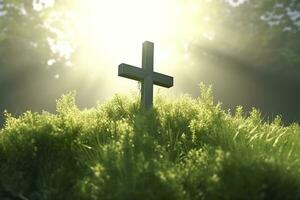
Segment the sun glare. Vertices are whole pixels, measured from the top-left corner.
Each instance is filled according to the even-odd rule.
[[[72,45],[76,47],[80,47],[81,51],[76,53],[76,65],[92,75],[90,81],[101,79],[106,79],[105,83],[109,91],[113,93],[130,89],[136,89],[136,85],[129,81],[117,77],[117,66],[122,62],[137,66],[141,66],[142,43],[147,40],[155,43],[155,57],[154,59],[155,71],[172,75],[173,70],[179,65],[181,61],[190,59],[188,53],[183,52],[179,53],[178,49],[188,50],[188,44],[193,41],[193,36],[198,35],[199,30],[208,28],[207,27],[198,25],[197,14],[208,11],[202,10],[198,0],[190,0],[186,1],[176,0],[109,0],[78,0],[73,3],[72,9],[66,15],[74,24],[66,35],[69,35]],[[59,48],[63,47],[61,51],[70,50],[64,45],[55,45]],[[121,89],[116,92],[115,88]],[[94,81],[91,85],[96,83]]]
[[[92,47],[96,51],[102,51],[108,59],[121,60],[125,59],[133,62],[132,58],[139,56],[137,49],[140,49],[141,43],[146,40],[154,41],[157,44],[162,44],[173,38],[176,31],[176,22],[178,22],[179,13],[180,11],[178,6],[172,1],[167,0],[163,1],[155,0],[150,1],[142,0],[129,0],[125,1],[115,0],[88,0],[79,5],[79,9],[81,17],[79,18],[78,29],[81,38],[88,39]],[[135,46],[137,50],[133,50]]]

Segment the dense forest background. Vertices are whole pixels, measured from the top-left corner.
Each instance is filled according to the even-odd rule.
[[[172,69],[172,74],[176,79],[174,91],[178,94],[186,93],[196,96],[199,90],[198,84],[202,82],[213,85],[216,100],[221,101],[225,108],[233,108],[239,104],[250,110],[252,106],[261,109],[266,118],[281,114],[285,122],[300,121],[300,2],[296,0],[250,0],[246,1],[218,0],[214,1],[200,1],[199,6],[210,8],[205,12],[197,12],[194,17],[194,28],[193,33],[186,31],[174,43],[178,52],[182,52],[182,57],[175,59],[176,67]],[[93,52],[87,52],[88,42],[69,39],[72,27],[76,25],[76,17],[72,21],[68,14],[76,1],[66,0],[45,1],[31,0],[0,0],[0,112],[7,110],[15,116],[27,110],[39,111],[44,110],[55,111],[55,100],[63,94],[71,90],[76,90],[78,94],[78,104],[82,107],[94,106],[97,100],[103,100],[107,95],[106,91],[110,83],[107,79],[105,70],[100,70],[91,83],[90,71],[85,69],[85,65],[95,65],[103,68],[101,61]],[[205,35],[204,30],[207,25],[214,26],[214,33],[210,35]],[[183,40],[189,37],[193,34],[193,39],[181,45]],[[107,67],[117,69],[116,65]],[[83,54],[86,59],[79,59]],[[187,51],[190,59],[185,57]],[[213,41],[211,35],[216,35]],[[4,123],[1,117],[0,124]]]

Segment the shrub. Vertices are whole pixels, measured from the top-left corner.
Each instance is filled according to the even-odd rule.
[[[152,110],[140,111],[138,98],[116,95],[111,101],[88,110],[81,111],[76,105],[74,92],[64,96],[57,101],[57,114],[27,112],[17,118],[6,113],[6,125],[0,132],[0,199],[28,199],[32,200],[73,199],[187,199],[300,199],[300,178],[299,173],[300,159],[300,128],[297,124],[283,126],[279,117],[268,123],[263,121],[259,111],[255,109],[247,116],[239,106],[233,114],[224,111],[220,104],[214,104],[212,97],[211,88],[201,85],[201,97],[195,99],[185,96],[171,100],[159,95],[155,101],[155,106]]]

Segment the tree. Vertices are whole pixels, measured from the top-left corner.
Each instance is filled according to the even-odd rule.
[[[298,104],[300,97],[297,92],[300,88],[300,61],[299,57],[300,51],[300,2],[295,0],[289,1],[280,0],[268,1],[250,0],[243,3],[235,3],[231,5],[223,1],[218,1],[214,6],[214,12],[210,13],[205,13],[210,20],[210,28],[214,30],[215,39],[211,40],[203,38],[192,45],[191,50],[194,58],[198,60],[197,65],[191,67],[200,74],[200,79],[213,84],[216,89],[216,94],[227,106],[232,107],[236,105],[242,104],[250,109],[254,106],[258,107],[270,116],[277,114],[283,114],[285,121],[298,121],[300,118]],[[209,67],[203,69],[198,67],[201,63]]]
[[[37,10],[33,0],[20,0],[16,1],[2,0],[0,2],[0,53],[0,90],[1,94],[0,103],[0,112],[6,109],[15,114],[23,111],[29,109],[37,110],[42,108],[47,109],[49,101],[48,98],[53,95],[49,86],[56,84],[54,69],[50,68],[48,64],[50,58],[59,58],[52,50],[49,44],[49,37],[55,40],[57,36],[55,32],[50,29],[46,26],[45,22],[48,17],[50,9]]]

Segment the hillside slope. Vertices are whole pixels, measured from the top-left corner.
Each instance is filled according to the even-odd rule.
[[[220,105],[214,105],[210,88],[202,87],[200,99],[192,99],[186,96],[173,100],[161,96],[156,98],[155,103],[156,107],[150,112],[139,111],[138,97],[115,96],[111,101],[89,110],[80,111],[76,106],[74,92],[62,97],[57,103],[57,115],[45,112],[41,114],[28,112],[16,119],[6,112],[6,126],[0,132],[0,199],[61,200],[131,199],[194,199],[300,199],[300,126],[295,124],[288,127],[283,126],[279,117],[269,123],[263,122],[259,112],[255,109],[246,117],[241,108],[237,108],[233,113],[223,111]]]

